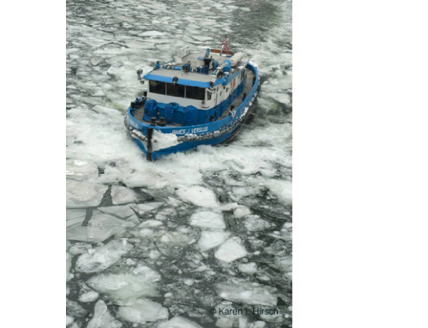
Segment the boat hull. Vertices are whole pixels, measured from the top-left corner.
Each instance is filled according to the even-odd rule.
[[[231,137],[235,130],[238,130],[239,126],[236,126],[235,129],[220,136],[209,139],[202,140],[188,141],[180,143],[178,145],[163,149],[157,150],[151,152],[151,160],[157,160],[163,156],[179,152],[183,152],[191,150],[199,146],[204,145],[214,145],[219,144],[226,141]],[[147,150],[147,146],[144,142],[134,138],[134,140],[138,146],[143,152],[147,156],[149,155]]]

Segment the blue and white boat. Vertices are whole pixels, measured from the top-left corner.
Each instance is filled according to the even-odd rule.
[[[229,51],[208,48],[204,51],[198,51],[190,52],[186,46],[176,61],[157,63],[153,70],[143,76],[141,69],[136,72],[141,83],[148,82],[148,90],[144,92],[142,97],[138,98],[130,104],[125,121],[125,125],[137,144],[145,154],[148,160],[154,160],[168,154],[190,150],[200,145],[213,145],[221,143],[232,137],[247,118],[249,114],[252,103],[255,99],[260,85],[257,64],[245,59],[242,53],[236,53]]]

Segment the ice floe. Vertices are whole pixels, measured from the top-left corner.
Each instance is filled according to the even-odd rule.
[[[121,257],[123,255],[133,248],[133,246],[125,240],[112,240],[107,244],[88,251],[88,253],[83,254],[78,257],[76,264],[76,270],[80,272],[91,273],[103,271],[118,261]]]
[[[220,213],[211,212],[207,211],[202,211],[200,212],[194,213],[190,218],[190,225],[208,229],[218,230],[225,229],[226,227],[223,219],[223,215]]]
[[[249,274],[253,274],[257,272],[257,266],[255,262],[252,262],[248,263],[243,263],[238,265],[238,270],[244,273]]]
[[[122,327],[122,323],[115,319],[110,313],[105,302],[103,300],[99,300],[95,305],[94,311],[94,315],[87,325],[87,328],[118,328]]]
[[[94,211],[91,218],[87,224],[83,226],[83,218],[74,224],[72,225],[68,225],[66,233],[67,239],[72,240],[91,242],[101,242],[113,235],[119,235],[127,229],[136,225],[136,222],[126,221],[98,211]]]
[[[81,180],[86,180],[98,177],[98,166],[94,163],[70,159],[66,161],[66,175],[68,179]]]
[[[68,281],[73,278],[73,274],[70,273],[71,266],[72,256],[70,253],[66,252],[66,281]]]
[[[149,31],[139,34],[139,36],[144,36],[142,37],[151,36],[163,36],[165,33],[157,31]]]
[[[189,187],[182,187],[177,190],[177,194],[182,200],[193,204],[197,206],[204,207],[215,207],[219,206],[215,195],[213,191],[203,187],[199,186],[193,186]]]
[[[111,193],[112,201],[114,205],[125,204],[134,202],[137,198],[137,194],[132,190],[128,188],[122,186],[118,186],[114,185],[113,187],[112,185]]]
[[[251,212],[249,208],[245,206],[241,205],[239,205],[234,211],[234,216],[237,218],[241,218],[249,214],[251,214]]]
[[[87,282],[89,286],[97,291],[107,295],[116,300],[130,299],[144,297],[154,297],[160,295],[157,289],[157,283],[160,279],[160,275],[158,273],[146,266],[140,266],[138,269],[131,272],[115,273],[108,273],[100,274],[90,278]]]
[[[268,222],[267,221],[260,218],[260,216],[256,215],[250,215],[245,219],[244,224],[245,228],[250,231],[261,231],[270,228],[272,225]]]
[[[232,237],[222,244],[219,249],[215,252],[215,257],[220,260],[226,262],[232,262],[247,255],[247,252],[244,246],[242,246],[241,239],[238,237]]]
[[[119,318],[131,322],[138,324],[144,324],[147,322],[151,322],[163,319],[168,319],[169,315],[168,310],[160,304],[149,300],[143,299],[137,299],[132,305],[128,306],[120,306],[117,313]]]
[[[215,289],[219,296],[227,300],[241,303],[255,305],[259,305],[276,306],[277,302],[276,289],[272,287],[263,285],[256,283],[252,283],[246,280],[237,278],[232,278],[225,282],[216,284]]]
[[[80,182],[71,180],[67,180],[66,187],[67,207],[74,208],[95,206],[99,205],[108,187],[106,186],[85,182]]]
[[[99,207],[96,209],[102,212],[116,216],[120,218],[125,219],[130,217],[135,214],[134,210],[128,205],[123,205],[119,206]]]
[[[86,284],[82,283],[81,289],[80,289],[78,298],[79,302],[87,303],[89,302],[93,302],[99,298],[99,294],[93,290],[89,288]]]
[[[74,318],[70,316],[66,315],[66,326],[67,326],[73,323],[74,322]]]
[[[177,316],[168,321],[160,323],[156,328],[202,328],[200,325],[190,320],[183,317]]]
[[[152,227],[150,228],[162,226],[164,224],[161,221],[157,220],[147,220],[143,222],[136,228],[143,228]]]
[[[202,252],[204,252],[208,250],[216,247],[223,243],[229,236],[230,234],[229,232],[213,231],[203,231],[199,240],[198,241],[198,245]]]
[[[66,300],[66,314],[74,318],[79,318],[84,317],[87,313],[88,311],[83,308],[80,304],[74,301],[67,299]]]
[[[139,215],[143,215],[144,213],[152,211],[155,209],[156,209],[162,205],[164,204],[161,202],[154,202],[152,203],[145,203],[136,205],[132,205],[132,207]]]

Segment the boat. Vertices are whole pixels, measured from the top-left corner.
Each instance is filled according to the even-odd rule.
[[[142,96],[131,102],[125,118],[125,125],[132,137],[149,161],[158,159],[163,156],[173,153],[187,151],[202,145],[214,145],[226,142],[231,139],[249,116],[251,107],[256,98],[260,85],[257,64],[245,58],[243,54],[230,51],[223,40],[223,46],[219,49],[212,48],[190,51],[189,46],[179,49],[179,55],[175,60],[167,62],[157,62],[153,69],[144,76],[141,69],[137,70],[138,80],[143,84],[148,81],[148,87]]]

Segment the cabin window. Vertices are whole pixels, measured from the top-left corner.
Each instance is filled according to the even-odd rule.
[[[167,94],[168,96],[179,97],[184,97],[185,91],[185,86],[176,84],[176,85],[169,83],[167,85]]]
[[[210,100],[211,100],[211,91],[210,93],[207,89],[207,98],[205,99]]]
[[[204,100],[205,98],[205,89],[203,88],[188,86],[186,88],[186,98],[201,100]]]
[[[153,93],[161,94],[165,95],[165,82],[154,81],[150,81],[150,92]]]

